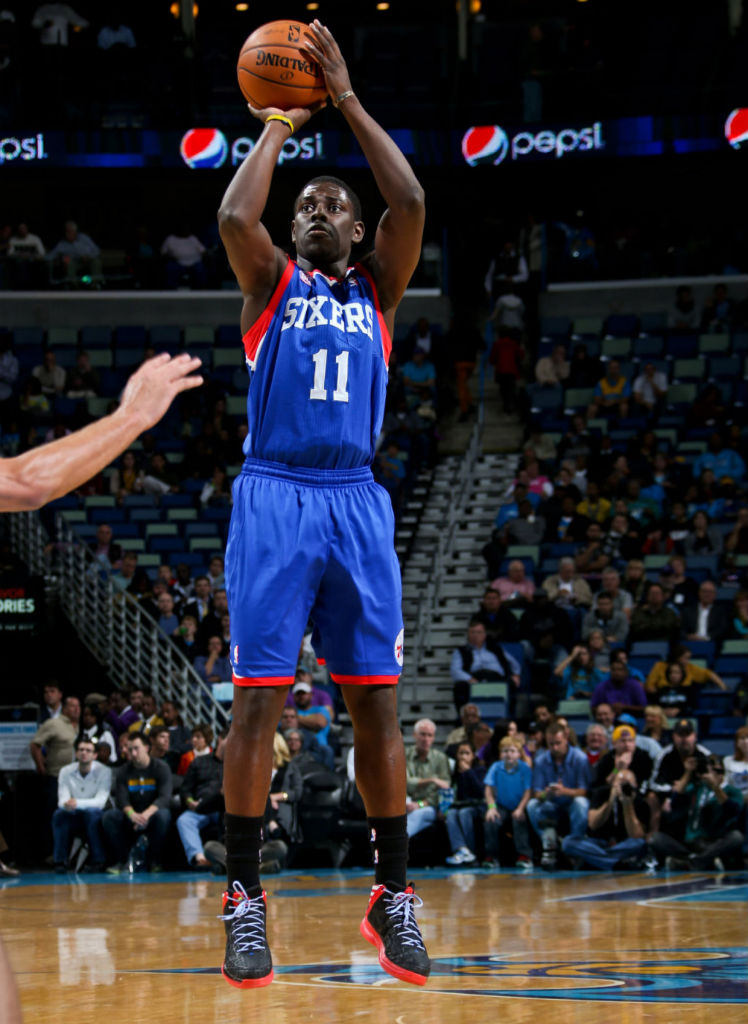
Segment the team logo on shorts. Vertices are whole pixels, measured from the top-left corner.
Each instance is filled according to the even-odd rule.
[[[403,665],[404,635],[404,629],[401,629],[396,638],[394,648],[394,652],[397,663],[400,667]]]
[[[239,661],[239,646],[237,643],[234,647],[233,658],[234,656],[234,664],[238,667]]]

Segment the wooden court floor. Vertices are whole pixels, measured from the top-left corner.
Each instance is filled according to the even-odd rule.
[[[742,873],[682,875],[497,873],[464,871],[412,873],[424,903],[418,917],[435,966],[426,989],[397,982],[379,970],[374,949],[361,939],[357,928],[367,901],[370,875],[361,871],[292,873],[267,878],[270,933],[277,978],[267,989],[240,992],[227,985],[218,972],[223,946],[219,879],[182,874],[131,877],[28,875],[0,887],[0,930],[18,978],[26,1022],[37,1024],[157,1022],[161,1024],[207,1024],[250,1021],[285,1024],[373,1021],[405,1024],[473,1024],[477,1021],[536,1022],[547,1014],[554,1024],[577,1022],[745,1024],[747,1009],[748,874]]]

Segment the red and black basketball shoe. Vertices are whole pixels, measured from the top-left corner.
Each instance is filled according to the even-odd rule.
[[[266,936],[266,895],[265,891],[254,897],[249,897],[241,883],[234,883],[233,892],[223,894],[223,914],[219,918],[225,922],[226,940],[225,958],[220,972],[230,985],[240,988],[254,988],[269,985],[274,977],[272,959]]]
[[[360,927],[361,935],[378,948],[379,962],[383,969],[399,980],[418,985],[425,985],[429,975],[431,964],[413,910],[424,902],[415,894],[411,883],[403,892],[393,892],[380,884],[372,887],[370,901]]]

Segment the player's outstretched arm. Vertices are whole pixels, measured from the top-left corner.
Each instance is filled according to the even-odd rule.
[[[163,416],[177,394],[202,384],[202,376],[190,376],[201,364],[201,360],[185,353],[172,358],[165,353],[150,359],[131,376],[124,390],[119,407],[114,413],[68,436],[13,458],[0,460],[0,511],[24,511],[38,508],[85,483],[122,453],[141,433],[156,424]]]
[[[243,295],[254,300],[256,315],[265,307],[285,265],[286,257],[273,244],[270,236],[260,220],[268,198],[272,177],[283,143],[290,137],[291,129],[288,120],[296,131],[327,102],[323,101],[308,108],[298,108],[286,111],[275,108],[257,109],[250,107],[250,113],[264,123],[264,127],[259,139],[237,171],[223,197],[218,213],[219,230],[232,268]],[[242,328],[249,326],[243,322]]]
[[[318,63],[324,75],[330,97],[346,119],[357,139],[371,168],[380,191],[388,206],[378,226],[375,240],[374,269],[383,312],[391,317],[405,290],[420,257],[422,235],[425,217],[424,192],[405,156],[385,131],[364,109],[352,89],[346,63],[336,42],[329,30],[316,19],[310,25],[311,37],[305,47],[305,53]]]

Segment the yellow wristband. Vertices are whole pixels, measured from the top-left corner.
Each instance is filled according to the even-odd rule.
[[[282,122],[289,128],[292,135],[295,131],[295,127],[291,119],[284,115],[272,114],[266,118],[265,124],[273,120]]]

